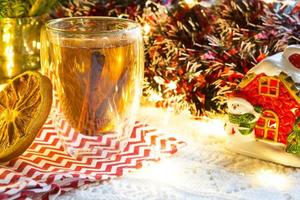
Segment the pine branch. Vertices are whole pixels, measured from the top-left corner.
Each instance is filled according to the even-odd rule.
[[[66,5],[69,0],[0,0],[0,18],[7,17],[12,18],[21,17],[36,16],[46,14],[50,12],[50,10],[54,8],[59,5]]]
[[[28,1],[16,0],[0,0],[0,17],[24,17],[28,11],[29,10],[30,4]]]

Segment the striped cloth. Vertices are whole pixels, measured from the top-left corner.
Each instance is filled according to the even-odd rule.
[[[133,170],[140,168],[144,161],[159,161],[161,157],[173,154],[177,151],[180,146],[186,143],[142,123],[137,122],[130,138],[127,146],[123,152],[108,158],[98,158],[88,156],[77,159],[70,156],[65,152],[50,117],[29,149],[19,157],[6,163],[0,164],[0,199],[53,199],[64,192],[72,190],[89,183],[98,182],[121,176]]]

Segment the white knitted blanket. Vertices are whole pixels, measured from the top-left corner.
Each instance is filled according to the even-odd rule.
[[[90,200],[94,199],[113,200],[151,200],[218,199],[285,199],[289,200],[296,199],[300,199],[300,186],[297,185],[300,181],[300,169],[290,168],[264,161],[259,160],[236,154],[225,149],[224,143],[226,139],[222,136],[215,136],[215,132],[220,130],[220,123],[209,122],[211,126],[205,126],[202,122],[191,120],[184,114],[176,116],[169,112],[151,108],[142,108],[139,118],[184,138],[188,144],[176,154],[170,158],[166,158],[159,162],[150,164],[126,176],[106,182],[87,186],[67,193],[59,197],[59,199],[80,199]]]

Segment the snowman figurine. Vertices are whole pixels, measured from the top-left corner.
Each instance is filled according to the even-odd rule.
[[[237,97],[233,97],[233,98],[228,99],[227,103],[228,109],[228,116],[230,123],[231,124],[227,124],[227,132],[234,134],[238,133],[243,135],[247,135],[251,134],[256,123],[260,116],[261,110],[260,106],[254,107],[251,103],[246,100],[242,98]]]
[[[227,108],[228,123],[226,123],[226,131],[230,134],[228,146],[236,152],[286,165],[300,167],[300,92],[297,87],[300,80],[300,46],[293,45],[286,48],[285,51],[266,58],[249,71],[241,81],[237,88],[227,102],[228,110]]]

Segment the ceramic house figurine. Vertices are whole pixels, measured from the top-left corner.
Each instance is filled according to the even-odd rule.
[[[228,147],[240,153],[267,160],[287,165],[300,167],[300,96],[300,92],[297,88],[297,83],[300,83],[300,46],[293,45],[286,48],[284,52],[269,57],[260,62],[259,64],[250,70],[240,83],[232,96],[228,100],[228,119],[227,130],[231,135]],[[275,159],[273,154],[276,154]]]

